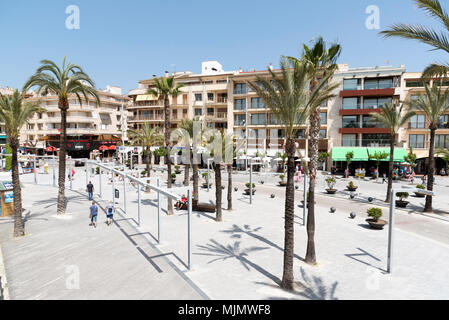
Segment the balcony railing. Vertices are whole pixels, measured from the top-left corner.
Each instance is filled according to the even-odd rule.
[[[408,129],[425,129],[426,127],[426,122],[409,122],[408,125]]]
[[[364,86],[360,85],[349,87],[344,87],[343,90],[346,91],[365,90],[374,90],[387,89],[391,89],[395,88],[393,84],[390,84],[386,85],[376,85],[378,86],[366,85]]]
[[[129,119],[131,121],[145,121],[160,120],[164,120],[164,116],[162,115],[150,115],[148,116],[134,116]]]
[[[217,99],[217,103],[226,103],[228,102],[228,98],[226,97],[218,97]]]
[[[437,124],[437,128],[440,129],[449,129],[449,123],[447,122],[441,122]]]

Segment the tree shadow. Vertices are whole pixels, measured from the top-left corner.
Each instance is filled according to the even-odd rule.
[[[194,253],[197,255],[209,256],[213,258],[207,263],[209,264],[213,263],[217,261],[224,261],[230,259],[234,259],[238,260],[241,264],[249,272],[251,268],[257,271],[275,283],[279,285],[281,282],[279,278],[267,271],[267,270],[256,264],[247,258],[248,254],[260,251],[270,249],[267,247],[257,247],[241,248],[240,246],[241,242],[239,240],[232,245],[228,245],[226,246],[217,242],[216,240],[211,239],[209,244],[203,245],[197,245],[198,248],[203,251],[205,251],[208,253]]]
[[[244,225],[244,227],[242,228],[235,224],[234,224],[231,229],[221,231],[221,232],[231,234],[231,238],[236,239],[240,239],[242,238],[242,234],[249,236],[262,242],[270,246],[283,252],[284,250],[283,248],[271,241],[255,233],[262,229],[262,227],[260,227],[253,229],[248,225]],[[304,258],[301,257],[294,253],[294,257],[300,261],[304,261]]]

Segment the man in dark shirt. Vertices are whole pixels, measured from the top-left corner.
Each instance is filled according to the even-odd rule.
[[[91,181],[89,181],[89,183],[86,188],[87,188],[86,191],[87,189],[89,200],[91,201],[93,198],[94,187]]]

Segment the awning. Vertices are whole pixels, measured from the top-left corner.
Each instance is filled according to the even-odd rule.
[[[405,149],[401,148],[395,148],[394,153],[394,162],[402,162],[404,161],[404,157],[407,156],[407,153]],[[372,156],[373,155],[377,152],[380,153],[384,152],[390,154],[390,148],[386,147],[387,148],[368,148],[368,154]],[[381,160],[387,162],[391,159],[388,157],[387,159]]]
[[[354,154],[352,161],[369,161],[367,148],[361,147],[337,147],[332,149],[332,161],[342,161],[346,162],[346,154],[349,152],[353,152]]]
[[[136,99],[136,102],[143,101],[153,101],[158,100],[158,97],[153,95],[138,95]]]

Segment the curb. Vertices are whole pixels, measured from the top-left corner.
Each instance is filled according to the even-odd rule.
[[[10,300],[8,286],[4,264],[4,263],[1,246],[0,244],[0,301],[3,300]]]

